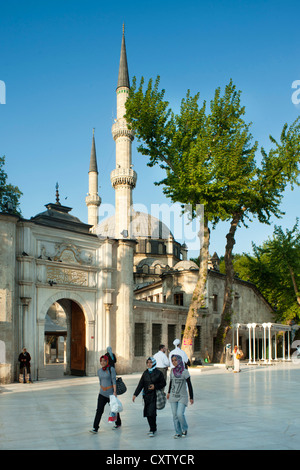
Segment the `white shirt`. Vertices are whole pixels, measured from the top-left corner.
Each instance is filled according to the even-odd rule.
[[[181,356],[184,363],[185,364],[189,361],[187,354],[177,346],[176,345],[175,349],[170,352],[169,357],[169,364],[172,369],[174,367],[171,359],[172,355],[177,355]]]
[[[164,368],[169,367],[169,362],[168,358],[164,352],[160,350],[153,356],[155,358],[156,362],[156,366],[159,368]]]

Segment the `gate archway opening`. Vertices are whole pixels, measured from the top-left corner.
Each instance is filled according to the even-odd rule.
[[[71,375],[82,376],[86,375],[86,331],[85,316],[82,307],[75,301],[68,299],[59,299],[52,304],[48,310],[46,316],[45,329],[44,360],[46,375],[50,378],[57,378],[66,375]]]

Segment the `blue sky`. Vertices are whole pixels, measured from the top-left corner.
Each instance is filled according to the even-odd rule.
[[[6,88],[6,104],[0,106],[0,154],[6,156],[6,170],[9,182],[18,186],[22,191],[21,208],[23,217],[27,219],[44,210],[44,205],[55,200],[55,183],[59,182],[61,202],[73,208],[72,214],[87,222],[85,199],[88,189],[88,171],[93,127],[95,132],[99,174],[100,195],[104,204],[114,204],[114,192],[110,182],[110,173],[115,167],[115,146],[111,133],[111,126],[116,114],[116,89],[123,21],[125,22],[126,42],[130,77],[147,78],[161,76],[161,83],[171,107],[176,111],[188,88],[193,94],[200,91],[200,100],[210,101],[217,87],[224,88],[231,78],[242,93],[242,101],[246,108],[246,119],[253,122],[252,134],[262,147],[269,148],[269,134],[278,139],[285,121],[290,125],[300,113],[300,106],[292,103],[292,83],[300,78],[299,46],[300,40],[299,30],[300,4],[296,1],[180,1],[174,0],[143,2],[116,0],[112,2],[74,0],[14,1],[1,3],[1,15],[0,80],[4,81]],[[300,189],[296,188],[293,192],[287,190],[281,207],[287,213],[282,220],[273,219],[271,227],[254,222],[246,229],[238,229],[235,252],[251,252],[251,242],[259,244],[273,233],[274,223],[288,229],[294,225],[298,212]],[[133,152],[134,169],[138,172],[138,182],[133,194],[134,202],[147,205],[167,202],[162,193],[162,188],[154,186],[154,182],[161,179],[162,173],[158,168],[147,168],[145,157],[138,154],[134,145]],[[211,253],[224,254],[225,236],[229,224],[221,224],[211,235]]]

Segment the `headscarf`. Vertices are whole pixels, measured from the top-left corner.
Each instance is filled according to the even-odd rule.
[[[107,362],[106,366],[102,367],[102,371],[103,369],[104,371],[108,368],[109,364],[109,359],[107,355],[102,355],[100,358],[100,362],[101,360],[101,359],[105,359],[106,363]]]
[[[183,370],[184,372],[185,366],[181,357],[182,356],[173,354],[171,358],[171,360],[174,356],[177,360],[177,366],[172,368],[173,373],[176,378],[181,377]]]
[[[149,357],[146,362],[147,364],[147,361],[151,360],[152,362],[152,367],[150,368],[148,368],[148,372],[151,373],[156,367],[156,359],[153,357]]]

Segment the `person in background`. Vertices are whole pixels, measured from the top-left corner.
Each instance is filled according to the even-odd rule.
[[[169,361],[170,367],[171,369],[173,368],[172,359],[171,361],[172,355],[179,355],[181,356],[186,368],[190,363],[189,359],[186,353],[180,347],[180,341],[179,339],[175,339],[173,342],[173,344],[175,347],[176,348],[172,350],[169,355]]]
[[[241,349],[236,345],[235,344],[234,349],[232,354],[233,354],[234,372],[235,373],[240,372],[240,359],[242,359],[243,355],[243,353]]]
[[[180,355],[172,355],[171,359],[172,361],[173,367],[170,372],[170,378],[169,389],[167,395],[172,410],[175,433],[174,438],[187,437],[188,425],[185,416],[185,410],[188,404],[188,396],[187,387],[189,392],[190,402],[193,405],[193,391],[189,371],[186,369],[184,364]]]
[[[160,390],[164,388],[166,384],[164,377],[161,371],[156,368],[156,362],[153,357],[149,357],[146,362],[147,368],[143,373],[140,380],[138,385],[134,393],[132,400],[134,402],[139,393],[143,390],[144,406],[144,417],[147,418],[150,429],[148,433],[149,437],[153,437],[157,430],[156,416],[157,412],[156,405],[156,390]]]
[[[159,351],[153,356],[156,361],[157,369],[161,371],[163,374],[165,380],[167,383],[167,372],[169,365],[170,365],[169,360],[166,354],[166,346],[162,344],[159,347]]]
[[[115,354],[112,352],[112,348],[109,346],[107,349],[107,351],[106,356],[107,356],[109,361],[109,365],[110,367],[114,367],[115,369],[115,365],[117,361]]]
[[[23,348],[22,353],[21,352],[18,359],[20,363],[20,375],[23,375],[23,383],[26,383],[26,372],[28,376],[28,378],[27,383],[32,383],[31,376],[31,369],[30,365],[31,357],[29,353],[26,348]]]
[[[117,396],[116,389],[116,373],[114,367],[109,368],[109,360],[106,354],[100,357],[100,363],[101,367],[98,371],[98,375],[100,384],[100,391],[98,396],[98,400],[96,413],[92,430],[89,431],[95,435],[98,431],[101,418],[106,404],[109,403],[109,399],[111,395]],[[118,412],[114,427],[115,429],[121,426],[121,420]]]

